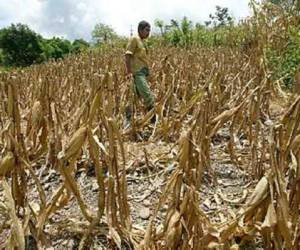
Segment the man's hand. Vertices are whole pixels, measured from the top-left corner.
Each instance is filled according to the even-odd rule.
[[[126,72],[126,80],[132,80],[133,77],[131,63],[132,59],[132,55],[130,54],[125,54],[125,58]]]
[[[132,72],[127,72],[125,77],[127,81],[128,80],[132,80],[133,79],[133,75]]]

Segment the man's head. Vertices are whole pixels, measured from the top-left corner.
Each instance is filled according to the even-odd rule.
[[[139,21],[138,28],[138,33],[141,39],[145,39],[148,38],[148,37],[150,33],[151,28],[150,24],[146,21],[141,21],[140,23]]]

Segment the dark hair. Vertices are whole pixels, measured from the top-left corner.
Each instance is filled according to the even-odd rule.
[[[151,27],[149,23],[148,22],[143,20],[144,21],[140,21],[138,25],[138,32],[142,31],[143,30],[147,27]]]

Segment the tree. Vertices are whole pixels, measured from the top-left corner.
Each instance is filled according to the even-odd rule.
[[[191,45],[192,37],[192,27],[193,27],[192,23],[187,17],[183,17],[183,18],[179,23],[176,19],[171,19],[170,24],[170,25],[165,26],[166,30],[168,31],[167,34],[167,38],[169,42],[173,45],[177,46],[181,46],[185,47]]]
[[[54,37],[50,39],[44,39],[42,43],[43,44],[42,48],[43,48],[45,58],[48,59],[52,58],[56,59],[63,58],[65,55],[70,53],[72,48],[71,42],[67,40],[56,37]]]
[[[89,49],[90,44],[86,41],[83,39],[77,39],[73,41],[72,46],[72,52],[78,53],[87,49],[88,47]]]
[[[154,21],[154,25],[160,29],[161,36],[163,36],[165,33],[164,27],[165,27],[163,20],[157,19]]]
[[[291,12],[295,11],[295,14],[299,15],[300,7],[300,1],[298,0],[266,0],[267,4],[268,2],[279,6],[280,6],[285,10],[289,12]]]
[[[295,6],[296,5],[298,1],[296,0],[269,0],[266,2],[269,2],[273,4],[284,6],[289,7]]]
[[[175,28],[179,28],[179,25],[177,20],[173,19],[171,19],[171,25],[170,26]]]
[[[188,20],[188,18],[187,17],[183,17],[182,21],[181,19],[181,23],[180,25],[182,33],[186,36],[188,35],[192,28],[192,21]]]
[[[110,43],[113,41],[118,37],[116,33],[113,29],[113,28],[108,25],[101,23],[97,23],[99,24],[96,24],[92,32],[92,37],[95,43],[97,44],[106,43]]]
[[[42,38],[28,27],[27,25],[21,24],[12,24],[10,27],[2,29],[0,32],[0,47],[2,50],[4,64],[12,66],[27,66],[33,63],[37,63],[42,61],[43,57],[42,56],[42,48],[40,43]]]
[[[2,49],[0,49],[0,65],[2,65],[3,64],[4,58]]]
[[[212,20],[205,23],[209,25],[212,23],[213,23],[214,27],[219,27],[228,25],[232,23],[233,22],[233,18],[229,13],[229,9],[225,7],[222,7],[217,5],[216,8],[216,10],[214,14],[210,14],[209,17]]]

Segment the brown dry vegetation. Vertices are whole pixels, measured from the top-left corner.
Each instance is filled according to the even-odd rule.
[[[271,82],[265,70],[263,61],[258,62],[235,50],[196,50],[164,49],[152,55],[155,59],[152,69],[151,86],[157,97],[156,114],[158,118],[154,127],[149,127],[148,122],[153,112],[143,115],[142,105],[136,105],[134,125],[125,132],[122,128],[124,109],[134,99],[128,90],[128,84],[123,77],[122,51],[113,50],[103,55],[91,54],[69,58],[63,61],[33,67],[14,73],[1,74],[1,162],[0,171],[2,180],[1,203],[1,243],[3,247],[24,249],[30,239],[40,248],[50,247],[63,248],[68,246],[56,245],[56,241],[78,239],[79,248],[98,247],[102,244],[112,247],[142,249],[235,249],[250,242],[255,245],[257,240],[265,247],[283,249],[297,249],[299,245],[299,200],[298,183],[300,99],[286,96],[277,83]],[[238,184],[226,176],[228,170],[240,177]],[[145,221],[141,222],[137,209],[141,209]],[[235,192],[225,187],[237,186]],[[259,180],[253,192],[255,180]],[[292,103],[285,108],[283,103]]]
[[[262,32],[254,47],[246,49],[178,49],[172,48],[156,49],[151,53],[152,60],[150,84],[157,98],[155,110],[146,114],[140,102],[129,90],[129,82],[125,81],[122,50],[114,49],[101,54],[91,53],[0,75],[0,158],[0,247],[10,249],[246,249],[252,248],[281,249],[299,249],[299,222],[300,98],[282,91],[279,81],[273,81],[267,68],[262,45],[271,39]],[[132,105],[135,111],[134,119],[130,128],[123,130],[124,113],[126,105]],[[158,117],[155,126],[149,126],[149,121],[154,114]]]

